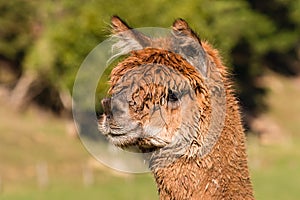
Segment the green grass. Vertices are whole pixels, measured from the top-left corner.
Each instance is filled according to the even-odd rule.
[[[250,169],[256,198],[261,200],[282,199],[297,200],[300,196],[299,183],[300,185],[300,152],[299,148],[300,142],[299,140],[294,142],[290,144],[286,144],[282,146],[278,145],[272,145],[266,146],[260,145],[251,138],[248,146]]]
[[[66,120],[47,114],[35,109],[31,109],[23,113],[19,113],[12,111],[8,106],[4,106],[0,108],[0,194],[0,200],[19,200],[27,199],[31,200],[66,199],[78,200],[85,199],[153,199],[157,198],[157,193],[154,181],[150,174],[135,175],[125,174],[115,174],[109,169],[96,162],[90,154],[86,150],[78,138],[70,137],[66,132]],[[36,166],[40,163],[47,163],[49,180],[47,187],[41,188],[38,183],[37,178]],[[92,168],[94,180],[93,184],[85,186],[83,179],[83,168],[87,166]]]
[[[270,93],[267,100],[269,106],[269,110],[266,114],[275,122],[277,123],[282,131],[280,134],[282,134],[284,139],[281,143],[272,145],[264,145],[259,142],[257,138],[253,137],[248,138],[248,142],[249,160],[251,172],[256,198],[261,200],[282,199],[296,200],[300,199],[300,147],[300,122],[300,86],[293,80],[273,75],[268,78],[266,83],[270,88]]]
[[[87,199],[91,200],[108,199],[119,199],[148,200],[157,198],[156,191],[154,183],[149,175],[139,175],[132,177],[128,178],[124,178],[116,177],[111,175],[98,173],[97,181],[91,186],[86,187],[82,185],[79,180],[57,180],[53,181],[49,187],[45,189],[36,189],[34,184],[12,193],[4,193],[0,199],[7,200],[16,200],[20,199],[41,200],[66,199],[78,200]]]
[[[76,200],[87,199],[91,200],[96,199],[134,199],[140,200],[158,199],[155,183],[151,174],[134,175],[124,174],[115,174],[109,169],[99,164],[93,167],[94,183],[88,186],[84,185],[82,171],[83,167],[89,164],[93,159],[85,149],[79,140],[71,137],[66,134],[65,120],[44,113],[36,110],[30,110],[22,114],[12,111],[8,106],[0,106],[0,200],[36,200],[69,199]],[[260,200],[283,199],[293,200],[300,199],[300,132],[300,125],[299,121],[300,117],[300,96],[292,81],[276,77],[279,81],[281,89],[279,90],[272,88],[268,101],[271,109],[266,114],[279,124],[288,139],[280,144],[268,145],[261,144],[258,138],[254,136],[248,137],[248,149],[250,170],[256,198]],[[49,179],[49,185],[43,189],[38,186],[36,175],[36,164],[41,163],[48,163]],[[276,85],[272,81],[270,85]]]

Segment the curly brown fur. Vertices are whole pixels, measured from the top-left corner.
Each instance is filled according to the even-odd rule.
[[[201,41],[184,20],[180,19],[175,21],[173,25],[173,35],[168,38],[163,38],[152,40],[143,35],[132,30],[117,17],[113,17],[112,21],[115,34],[120,38],[118,45],[131,49],[129,56],[118,64],[111,72],[109,98],[103,100],[105,113],[99,121],[99,130],[114,144],[121,147],[132,146],[137,146],[143,151],[147,152],[152,151],[149,166],[153,173],[157,183],[160,199],[254,199],[247,163],[244,132],[241,121],[239,108],[226,67],[222,63],[218,51],[214,49],[206,41]],[[212,120],[218,120],[224,124],[221,129],[211,129]],[[222,96],[217,96],[224,91],[224,107],[222,107]],[[215,108],[216,103],[221,102],[221,106]],[[215,116],[216,109],[220,117]]]

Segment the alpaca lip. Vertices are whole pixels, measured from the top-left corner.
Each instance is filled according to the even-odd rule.
[[[110,131],[107,135],[114,137],[123,136],[127,134],[128,133],[118,133],[114,131],[112,130],[114,129],[110,129]]]
[[[106,120],[106,124],[105,124],[108,130],[107,136],[108,135],[109,135],[113,137],[123,136],[127,134],[127,132],[125,131],[123,131],[122,127],[116,126],[117,125],[112,125],[108,122]]]
[[[122,132],[118,130],[123,130],[120,128],[116,128],[112,127],[106,122],[101,126],[104,127],[104,131],[103,128],[101,128],[103,135],[108,136],[115,137],[122,136],[126,135],[126,132]]]
[[[111,127],[103,125],[103,127],[98,129],[100,130],[100,131],[104,136],[108,136],[116,138],[117,137],[126,135],[126,131],[125,133],[116,131],[116,130],[111,128]]]
[[[124,135],[127,133],[121,132],[122,129],[123,128],[115,124],[115,122],[113,122],[112,118],[104,113],[104,114],[101,115],[98,121],[98,129],[102,134],[106,136],[109,135],[116,136],[120,135]]]

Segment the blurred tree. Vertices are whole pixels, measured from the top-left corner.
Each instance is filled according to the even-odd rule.
[[[27,102],[34,99],[50,106],[54,109],[61,110],[63,104],[67,105],[70,94],[76,73],[82,62],[89,52],[109,35],[108,28],[110,16],[117,14],[126,20],[134,27],[170,27],[174,19],[180,17],[186,19],[199,34],[202,39],[207,39],[215,45],[221,52],[227,65],[232,67],[232,73],[237,81],[238,96],[241,100],[244,111],[249,117],[260,113],[264,108],[265,87],[258,84],[258,79],[266,73],[266,69],[271,69],[277,72],[290,75],[299,74],[300,41],[299,37],[300,33],[300,0],[269,0],[265,1],[251,0],[220,1],[198,0],[183,1],[157,0],[140,2],[140,0],[120,1],[109,1],[101,0],[84,3],[78,0],[45,1],[32,3],[27,1],[17,0],[15,1],[5,1],[0,3],[1,18],[0,19],[1,27],[8,27],[0,32],[0,59],[4,57],[20,64],[22,75],[13,93],[19,95],[19,101],[26,96],[30,97]],[[106,85],[97,89],[99,96],[104,96]],[[22,98],[19,90],[25,91]],[[27,85],[27,89],[23,88]]]
[[[272,32],[266,39],[267,44],[266,46],[267,48],[263,56],[263,64],[267,65],[271,69],[282,74],[287,75],[294,75],[299,74],[300,70],[300,58],[299,53],[300,47],[300,33],[299,22],[300,0],[268,0],[264,1],[252,0],[249,2],[253,10],[266,16],[273,23],[274,27]]]
[[[5,79],[4,70],[12,71],[16,77],[20,76],[22,69],[22,63],[27,50],[29,46],[33,43],[34,33],[35,32],[34,27],[35,10],[34,6],[31,2],[20,0],[16,0],[12,1],[1,1],[0,4],[0,64],[1,66],[0,71],[1,75],[0,83]]]

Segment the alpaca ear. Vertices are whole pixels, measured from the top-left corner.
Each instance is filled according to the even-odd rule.
[[[112,16],[111,20],[112,32],[114,34],[121,33],[119,32],[127,31],[131,29],[131,27],[130,27],[121,19],[117,16]]]
[[[199,38],[192,29],[191,29],[186,21],[182,19],[178,19],[176,20],[175,20],[172,27],[173,31],[172,30],[173,36],[173,49],[175,49],[175,52],[181,55],[182,56],[192,65],[205,77],[207,77],[206,53],[203,48],[201,44],[201,40]]]
[[[126,23],[117,16],[113,16],[111,19],[112,32],[113,36],[117,37],[119,40],[116,46],[122,52],[128,53],[133,50],[136,50],[144,48],[150,45],[152,41],[148,37],[127,25]]]

